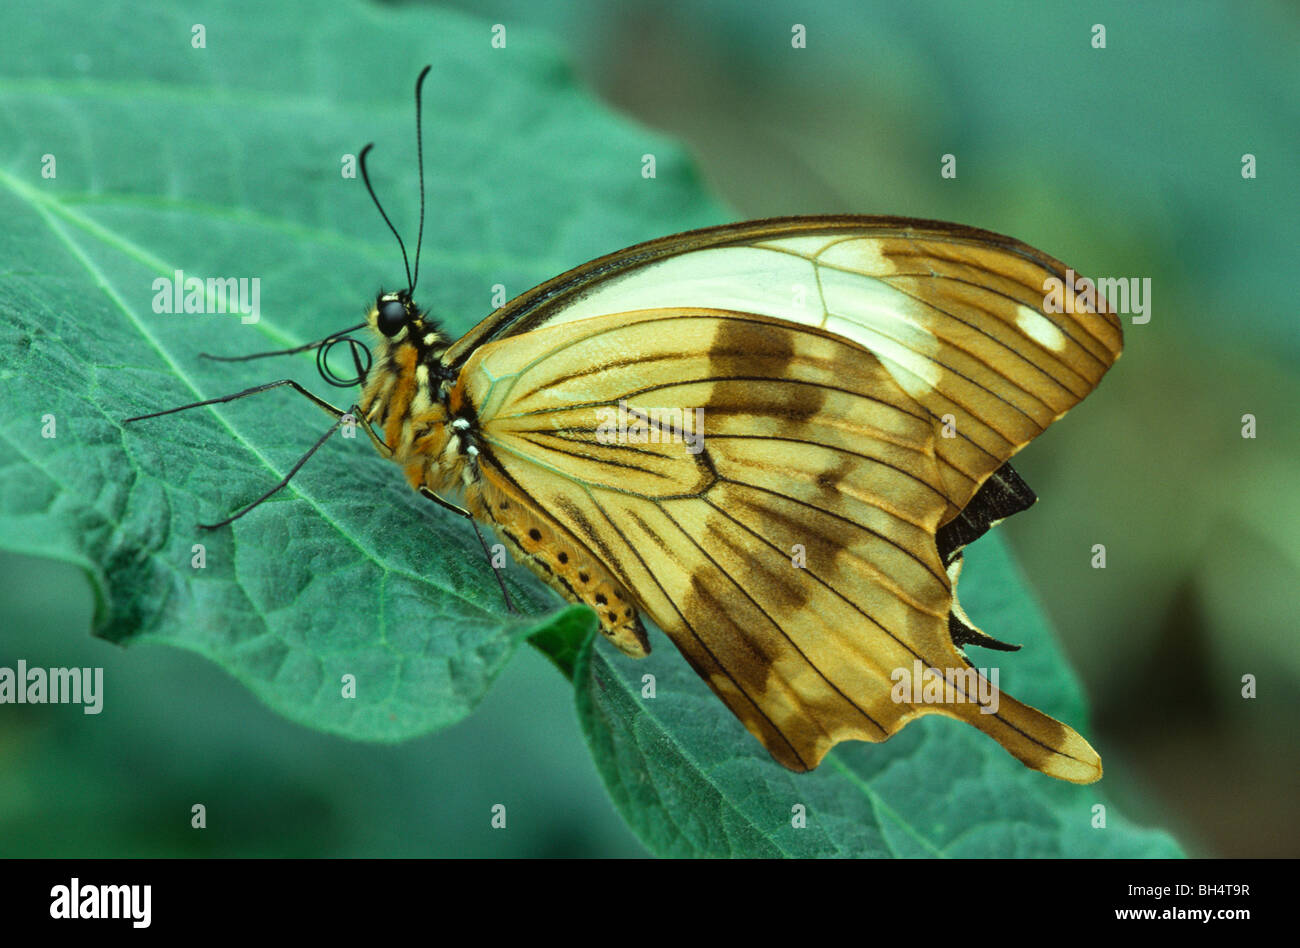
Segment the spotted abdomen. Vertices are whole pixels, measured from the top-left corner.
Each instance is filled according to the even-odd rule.
[[[585,546],[525,499],[483,479],[466,498],[473,514],[494,526],[514,557],[569,601],[584,603],[597,612],[601,633],[626,655],[639,658],[649,654],[650,645],[637,608],[626,590],[600,562],[590,555]]]

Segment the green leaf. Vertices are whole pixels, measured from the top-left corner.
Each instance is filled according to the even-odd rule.
[[[663,856],[798,857],[1171,857],[1183,854],[1166,832],[1133,826],[1113,810],[1099,784],[1069,785],[1028,769],[971,726],[935,715],[916,720],[884,744],[842,743],[810,774],[793,774],[775,763],[662,636],[656,636],[652,656],[640,662],[624,658],[601,641],[585,650],[575,671],[578,711],[599,770],[620,811],[649,850]],[[967,550],[961,582],[962,601],[969,615],[992,635],[1024,645],[1020,652],[1004,655],[971,649],[976,666],[998,665],[1002,690],[1088,733],[1081,693],[1010,555],[997,536],[988,536]],[[1106,828],[1093,828],[1095,804],[1106,805]],[[803,805],[807,826],[795,829],[791,820],[796,806]],[[654,697],[643,697],[643,675],[654,675]]]
[[[568,680],[573,681],[577,664],[593,636],[598,624],[595,612],[584,606],[577,606],[570,609],[530,637],[529,642],[550,660]]]
[[[125,426],[121,420],[290,376],[346,408],[357,392],[329,389],[316,374],[311,354],[234,364],[202,360],[198,353],[242,354],[294,346],[356,323],[378,287],[405,284],[400,253],[357,177],[344,177],[345,157],[375,141],[369,164],[376,189],[413,252],[418,206],[412,84],[425,61],[434,65],[425,88],[425,152],[429,206],[418,299],[458,334],[488,313],[497,283],[511,296],[601,252],[719,219],[678,148],[602,110],[577,88],[552,49],[526,30],[511,34],[508,49],[492,49],[490,25],[444,11],[385,10],[343,3],[213,4],[201,12],[207,47],[193,48],[190,22],[131,2],[96,10],[96,43],[88,53],[66,42],[87,27],[81,5],[52,3],[37,18],[5,12],[0,27],[23,41],[7,48],[0,91],[0,220],[0,479],[0,548],[72,561],[86,571],[97,593],[96,634],[124,644],[152,641],[190,649],[218,663],[280,713],[305,725],[357,738],[397,741],[453,723],[471,710],[522,640],[591,623],[588,609],[570,607],[514,566],[508,578],[524,615],[510,616],[469,525],[416,496],[364,437],[331,439],[281,493],[229,528],[205,533],[195,524],[221,519],[273,486],[326,429],[331,419],[288,389]],[[260,279],[260,317],[156,313],[154,279],[188,276]],[[641,155],[657,154],[657,178],[641,177]],[[356,698],[342,698],[343,676],[356,675]],[[55,177],[41,175],[45,154],[54,157]],[[55,438],[41,436],[46,418],[53,418]],[[201,543],[207,565],[191,565]]]

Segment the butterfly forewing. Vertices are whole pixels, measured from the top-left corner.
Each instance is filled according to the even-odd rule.
[[[881,361],[897,382],[947,434],[935,446],[949,503],[943,521],[954,519],[990,474],[1088,393],[1119,354],[1122,340],[1117,316],[1076,298],[1064,264],[1011,238],[957,225],[895,218],[831,217],[757,221],[670,236],[600,258],[529,291],[499,310],[455,344],[443,359],[457,367],[483,342],[590,317],[652,308],[703,307],[763,315],[828,330],[863,345]],[[1062,313],[1043,312],[1053,281],[1057,281]]]

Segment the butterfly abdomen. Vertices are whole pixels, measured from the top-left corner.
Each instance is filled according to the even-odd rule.
[[[636,605],[627,591],[600,562],[587,551],[586,547],[507,486],[495,484],[494,479],[481,478],[467,492],[467,505],[477,518],[493,525],[514,557],[567,600],[587,604],[597,613],[601,633],[626,655],[643,658],[651,649]]]

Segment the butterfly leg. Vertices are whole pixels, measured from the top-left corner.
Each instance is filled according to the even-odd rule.
[[[354,404],[348,413],[355,425],[359,419],[373,445],[382,457],[386,459],[391,459],[394,450],[375,433],[372,423],[362,415],[359,406]]]
[[[246,514],[283,488],[314,453],[337,431],[347,418],[359,416],[359,408],[354,404],[348,413],[319,398],[292,379],[282,379],[228,395],[180,406],[162,411],[125,419],[123,423],[130,423],[194,408],[228,402],[282,386],[287,385],[335,418],[334,423],[299,460],[279,483],[253,502],[229,517],[216,523],[197,525],[202,529],[216,529],[229,524]],[[373,441],[377,441],[377,437],[367,423],[367,431]],[[392,451],[383,444],[381,454],[389,455]]]
[[[274,388],[287,385],[329,414],[337,419],[341,419],[345,412],[322,399],[292,379],[283,379],[260,385],[232,394],[188,404],[165,410],[125,419],[123,423],[131,423],[208,405],[223,403],[260,393]]]
[[[500,572],[492,563],[492,555],[480,530],[477,522],[469,511],[444,499],[426,486],[421,485],[417,488],[421,495],[450,511],[466,518],[473,527],[493,572],[497,579],[508,610],[512,613],[518,613],[518,609],[514,605]]]
[[[253,502],[229,517],[216,523],[198,525],[201,529],[212,530],[225,526],[240,518],[265,501],[289,483],[292,478],[313,454],[339,429],[344,416],[342,414],[318,440],[299,460],[281,480],[281,481]]]

